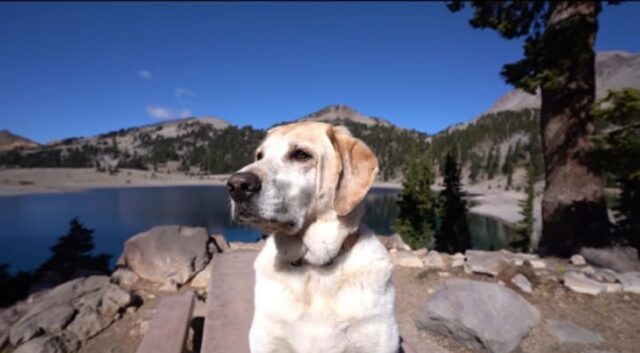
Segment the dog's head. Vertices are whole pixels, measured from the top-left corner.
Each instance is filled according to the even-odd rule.
[[[291,124],[279,126],[269,130],[265,139],[255,152],[255,161],[240,170],[229,178],[227,184],[232,201],[231,205],[233,221],[253,226],[268,234],[297,234],[315,220],[342,217],[350,214],[362,202],[373,182],[378,169],[378,161],[374,154],[361,140],[353,137],[345,127],[316,122],[299,122]]]

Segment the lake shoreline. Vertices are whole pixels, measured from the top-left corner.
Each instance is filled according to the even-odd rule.
[[[122,169],[119,173],[112,175],[105,172],[99,172],[92,168],[15,168],[13,169],[0,169],[0,197],[63,193],[83,192],[96,189],[123,188],[171,187],[182,186],[219,186],[225,184],[230,174],[191,176],[182,173],[158,173],[151,171],[128,169]],[[519,202],[524,199],[524,193],[494,189],[490,190],[481,184],[463,186],[465,190],[474,196],[470,197],[474,204],[469,211],[479,215],[488,216],[514,226],[521,219]],[[399,190],[403,186],[398,182],[375,182],[373,188]]]
[[[196,176],[191,176],[180,173],[162,173],[150,171],[127,169],[122,169],[119,173],[112,175],[105,172],[99,172],[92,168],[18,168],[14,169],[0,169],[0,196],[15,196],[37,194],[80,192],[94,189],[117,188],[162,187],[189,186],[217,186],[224,185],[230,174],[220,174]],[[401,189],[401,184],[392,182],[376,182],[373,187],[388,189]]]

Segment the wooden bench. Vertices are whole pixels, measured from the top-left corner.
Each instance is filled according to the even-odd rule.
[[[249,353],[248,334],[250,329],[254,308],[254,291],[255,275],[253,269],[253,264],[258,252],[238,250],[214,255],[211,276],[207,296],[207,304],[203,332],[203,339],[201,353]]]
[[[170,296],[161,298],[158,304],[156,312],[150,323],[148,330],[138,348],[136,353],[183,353],[190,326],[194,303],[194,293],[190,291],[179,295]]]

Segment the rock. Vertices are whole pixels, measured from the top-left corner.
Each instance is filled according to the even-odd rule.
[[[224,236],[225,235],[218,234],[214,234],[216,235],[211,235],[212,241],[212,243],[216,249],[218,253],[226,252],[230,250],[230,248],[229,244]]]
[[[570,257],[570,263],[577,266],[581,266],[586,265],[586,261],[584,257],[582,255],[576,254]]]
[[[594,295],[600,294],[607,289],[605,285],[592,279],[586,277],[583,273],[571,271],[564,273],[564,285],[573,291],[579,293]]]
[[[640,271],[640,261],[638,257],[638,251],[632,247],[619,247],[605,248],[583,248],[580,253],[585,258],[587,262],[600,267],[608,268],[620,273],[635,271]]]
[[[544,269],[546,268],[546,264],[543,259],[535,260],[531,259],[533,260],[526,260],[531,266],[534,269]]]
[[[617,282],[617,273],[609,269],[597,268],[599,269],[595,269],[594,274],[593,272],[592,277],[598,281],[603,282],[613,283]]]
[[[94,336],[110,325],[114,319],[109,319],[99,315],[97,312],[87,307],[83,307],[76,316],[72,323],[67,327],[67,331],[73,334],[81,341],[85,341]]]
[[[569,322],[551,320],[547,320],[546,328],[547,332],[554,336],[560,343],[599,343],[605,340],[599,335],[591,331]]]
[[[49,291],[44,295],[36,299],[22,319],[26,319],[31,316],[36,315],[48,308],[61,304],[68,304],[87,294],[98,291],[107,286],[110,282],[108,276],[93,276],[86,278],[80,278],[66,282]]]
[[[54,334],[62,331],[73,318],[77,310],[66,304],[61,304],[47,309],[35,315],[30,316],[17,322],[12,328],[9,337],[11,344],[15,346],[23,342],[28,342],[31,338],[45,334]]]
[[[13,351],[13,353],[65,353],[69,352],[65,344],[60,337],[56,337],[44,336],[32,340],[28,342],[23,344]]]
[[[453,338],[471,349],[495,353],[507,353],[513,351],[527,334],[540,321],[540,315],[537,309],[512,290],[496,284],[475,281],[454,279],[448,281],[431,295],[420,313],[416,324],[419,329],[427,329]]]
[[[378,240],[389,250],[394,249],[398,250],[411,251],[411,247],[407,244],[406,244],[398,233],[387,236],[378,236]]]
[[[608,293],[618,293],[622,292],[623,288],[621,284],[617,283],[605,283],[605,292]]]
[[[421,248],[417,250],[414,250],[413,252],[414,254],[420,257],[422,257],[426,256],[429,252],[430,251],[426,248]]]
[[[452,260],[451,267],[454,268],[460,267],[464,266],[465,260],[463,259],[457,259],[453,258]]]
[[[451,256],[452,260],[460,260],[464,261],[466,257],[465,256],[465,255],[459,252],[458,252]]]
[[[590,266],[584,266],[579,269],[579,271],[584,273],[588,275],[594,275],[596,271],[594,267]]]
[[[428,269],[443,269],[447,267],[445,262],[441,255],[436,251],[431,251],[422,259],[423,261],[424,267]]]
[[[500,271],[502,267],[509,264],[509,258],[505,253],[492,251],[468,250],[466,252],[466,265],[472,273],[489,274],[487,275],[496,276]]]
[[[518,274],[514,276],[511,280],[513,284],[524,292],[528,293],[532,293],[532,286],[528,279],[523,275],[519,273]]]
[[[197,273],[194,277],[189,283],[190,286],[196,288],[207,288],[208,285],[210,280],[212,270],[213,262],[214,261],[212,261],[203,270]]]
[[[265,244],[265,240],[259,240],[261,241],[248,243],[244,242],[230,242],[229,244],[230,250],[244,250],[259,251],[263,248]]]
[[[190,280],[197,272],[203,269],[210,260],[211,256],[208,250],[208,244],[210,240],[205,228],[200,227],[196,228],[177,226],[156,226],[146,232],[140,233],[129,239],[125,243],[123,255],[126,266],[140,277],[158,283],[164,283],[168,281],[173,281],[179,284],[183,284]]]
[[[139,277],[132,271],[126,268],[121,267],[112,273],[111,278],[113,282],[124,288],[130,289],[138,281]]]
[[[616,275],[618,279],[622,285],[623,292],[640,294],[640,271],[634,271],[632,272],[628,272]]]
[[[390,253],[393,261],[395,265],[403,267],[423,268],[424,266],[422,259],[410,251],[406,251],[400,250],[401,251],[392,252]]]
[[[99,309],[99,313],[106,316],[113,317],[131,304],[133,299],[131,295],[116,285],[111,284],[104,288]]]

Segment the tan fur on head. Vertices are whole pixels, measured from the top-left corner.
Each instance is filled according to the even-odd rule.
[[[341,167],[341,176],[338,180],[335,191],[336,192],[334,206],[336,213],[340,216],[344,216],[350,213],[356,206],[360,204],[373,184],[376,175],[378,171],[378,161],[375,155],[366,144],[359,139],[353,137],[347,128],[343,126],[337,126],[332,129],[330,136],[340,157]]]

